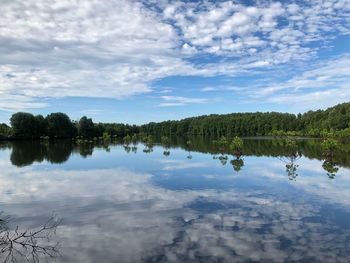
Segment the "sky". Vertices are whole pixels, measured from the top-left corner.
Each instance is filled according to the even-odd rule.
[[[22,111],[45,115],[54,112],[66,112],[74,121],[85,115],[97,122],[121,122],[135,124],[216,113],[276,111],[296,113],[325,108],[350,100],[350,0],[270,1],[251,0],[234,1],[108,0],[0,0],[0,122],[8,123],[9,117],[15,112]]]

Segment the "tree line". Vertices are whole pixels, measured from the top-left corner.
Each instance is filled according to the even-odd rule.
[[[218,138],[222,136],[230,138],[237,136],[281,136],[285,135],[292,136],[333,137],[350,137],[350,103],[345,103],[323,110],[311,111],[301,114],[297,114],[273,112],[240,113],[224,114],[220,115],[216,114],[187,118],[182,120],[153,122],[141,126],[118,123],[94,123],[91,118],[84,116],[78,121],[72,121],[65,113],[51,113],[45,117],[41,115],[34,115],[30,113],[20,112],[13,114],[10,120],[11,127],[5,124],[0,124],[0,138],[39,138],[44,136],[51,138],[74,138],[78,136],[85,138],[97,138],[107,134],[112,137],[123,137],[127,135],[140,134],[146,134],[159,137],[164,136],[172,137],[175,136],[202,136]]]
[[[197,135],[218,138],[222,136],[230,137],[239,136],[283,136],[281,135],[296,136],[327,137],[350,137],[350,103],[343,103],[325,110],[309,111],[303,114],[296,114],[273,112],[239,113],[225,114],[218,115],[216,114],[188,118],[177,121],[166,121],[158,123],[151,122],[140,127],[141,131],[148,134],[172,136],[181,135]]]
[[[102,137],[105,132],[110,136],[121,137],[130,134],[138,133],[140,128],[135,125],[131,125],[116,123],[94,123],[91,118],[84,116],[78,121],[72,121],[69,116],[63,113],[52,113],[44,117],[41,115],[34,115],[30,113],[19,112],[12,115],[10,122],[11,126],[4,124],[0,124],[0,138],[35,139],[44,137],[47,138],[73,138],[77,137],[89,138]]]

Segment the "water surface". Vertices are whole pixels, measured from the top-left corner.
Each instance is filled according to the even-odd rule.
[[[39,238],[36,245],[45,248],[55,248],[49,256],[39,252],[37,259],[60,262],[350,262],[350,168],[350,162],[346,150],[336,155],[334,160],[324,160],[318,142],[309,140],[299,140],[298,156],[292,158],[278,140],[245,140],[244,156],[238,159],[226,153],[222,155],[215,147],[204,140],[198,140],[190,147],[179,140],[172,145],[169,156],[159,144],[148,150],[141,144],[128,147],[118,144],[102,145],[77,145],[70,141],[46,142],[17,142],[0,144],[0,226],[1,234],[14,233],[15,228],[20,233],[41,229],[51,219],[47,226],[55,222],[52,228],[44,229],[45,238]],[[25,255],[32,261],[32,250],[18,251],[11,255],[19,262],[26,262]],[[10,251],[3,244],[0,260],[5,260]]]

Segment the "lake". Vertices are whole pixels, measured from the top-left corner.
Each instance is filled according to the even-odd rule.
[[[246,139],[244,143],[243,156],[239,158],[219,151],[205,139],[193,140],[193,145],[187,147],[183,139],[176,139],[168,150],[157,144],[149,149],[140,143],[126,147],[118,143],[106,144],[76,144],[70,141],[42,142],[0,142],[0,149],[0,260],[10,262],[14,259],[20,262],[32,261],[81,262],[350,262],[350,165],[349,148],[337,153],[332,160],[324,160],[319,140],[298,140],[298,150],[296,155],[291,156],[279,139]]]

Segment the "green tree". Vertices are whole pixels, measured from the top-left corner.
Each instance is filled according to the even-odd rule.
[[[130,142],[131,144],[132,139],[130,135],[129,134],[127,135],[123,138],[124,145],[129,146]]]
[[[152,135],[148,135],[145,142],[146,146],[150,148],[153,147],[154,143],[154,141]]]
[[[62,113],[50,113],[46,118],[47,123],[48,127],[48,135],[52,138],[71,138],[75,137],[76,133],[77,133],[76,128],[73,124],[70,119],[66,114]]]
[[[111,139],[110,133],[109,135],[107,132],[104,132],[102,136],[103,141],[105,142],[109,142]]]
[[[143,151],[143,152],[148,153],[153,152],[153,147],[154,143],[153,138],[151,135],[149,135],[144,138],[145,148]]]
[[[98,135],[96,133],[95,131],[95,127],[93,122],[91,118],[86,118],[88,117],[84,116],[79,120],[77,127],[78,135],[83,137],[86,138],[92,138]]]
[[[326,155],[328,157],[333,157],[335,151],[340,148],[339,142],[337,140],[333,139],[325,139],[321,144],[322,150],[323,148],[324,155]]]
[[[136,145],[138,140],[138,136],[135,134],[134,133],[131,139],[134,146]]]
[[[289,139],[284,140],[284,144],[286,151],[287,151],[289,156],[296,157],[297,155],[298,146],[295,140],[294,140],[287,138]]]
[[[303,114],[293,115],[295,114],[273,112],[237,113],[221,115],[214,114],[188,118],[178,121],[168,121],[157,123],[154,122],[140,126],[139,131],[157,136],[184,135],[197,135],[218,138],[222,136],[230,137],[233,136],[262,136],[266,135],[283,136],[301,136],[306,135],[314,137],[324,136],[327,137],[333,136],[335,132],[350,128],[350,103],[343,103],[324,110],[310,111]],[[350,137],[349,133],[346,137]]]
[[[230,145],[230,150],[234,152],[236,156],[240,156],[242,153],[243,144],[244,144],[243,140],[237,136],[232,140],[232,141]]]
[[[225,136],[221,136],[218,140],[214,140],[213,143],[218,147],[221,154],[218,158],[220,161],[222,165],[226,165],[226,164],[228,160],[228,156],[226,155],[225,154],[225,150],[226,150],[228,145],[228,141],[226,137]],[[217,157],[213,157],[216,159],[217,159]]]
[[[35,130],[34,132],[36,137],[44,136],[48,134],[47,126],[48,128],[47,123],[45,119],[42,115],[37,115],[33,118],[35,118]]]
[[[13,135],[18,138],[28,138],[32,137],[37,136],[37,133],[36,120],[33,114],[29,113],[22,112],[18,112],[18,113],[13,114],[10,119],[10,122],[12,127]]]
[[[217,140],[212,141],[218,146],[221,151],[224,151],[228,145],[228,141],[226,137],[224,136],[222,136]]]
[[[1,123],[0,126],[0,138],[8,138],[10,135],[11,137],[12,131],[11,127],[4,123]]]
[[[170,147],[170,141],[169,137],[165,136],[162,136],[161,138],[161,142],[162,144],[166,149]]]
[[[170,155],[170,150],[169,152],[170,145],[170,141],[169,137],[165,136],[162,136],[161,138],[161,142],[164,148],[165,148],[165,152],[164,150],[163,155],[168,156]]]

